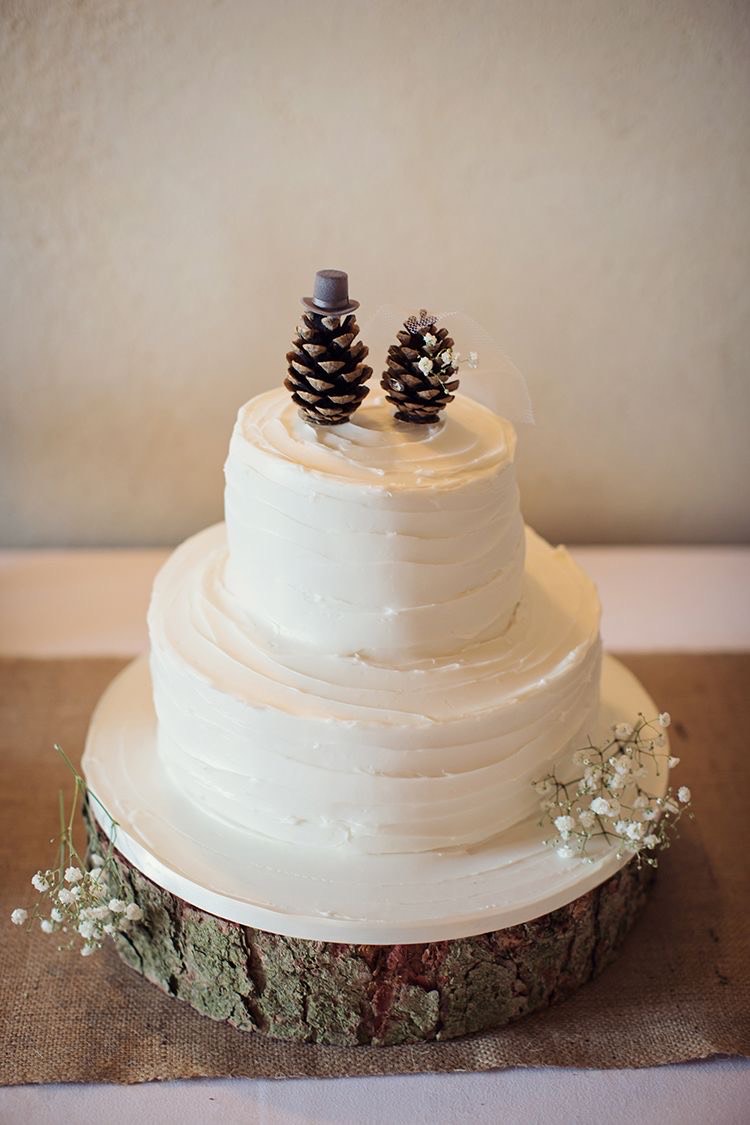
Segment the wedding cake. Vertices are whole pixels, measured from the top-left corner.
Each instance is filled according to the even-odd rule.
[[[407,853],[479,844],[525,818],[539,803],[531,783],[590,730],[599,703],[599,604],[593,585],[562,548],[553,549],[522,524],[514,466],[514,427],[472,400],[458,396],[439,429],[394,423],[386,403],[365,404],[343,427],[310,427],[282,388],[258,396],[240,409],[226,464],[226,523],[202,532],[177,549],[157,577],[150,609],[151,671],[158,724],[158,750],[171,781],[205,813],[248,831],[248,849],[255,833],[299,845],[377,853]]]
[[[389,357],[381,392],[367,396],[365,358],[348,295],[329,308],[316,287],[290,359],[288,384],[253,397],[239,410],[226,461],[225,519],[176,548],[155,580],[148,618],[151,658],[133,663],[109,689],[93,718],[84,763],[91,801],[93,839],[109,837],[145,918],[120,944],[121,954],[150,979],[208,1014],[245,1028],[333,1043],[383,1043],[446,1037],[495,1026],[568,994],[610,958],[642,901],[647,875],[611,847],[595,851],[585,864],[546,847],[535,780],[567,776],[572,752],[628,709],[634,713],[652,706],[639,684],[609,657],[602,663],[597,590],[563,547],[551,547],[522,521],[515,470],[516,433],[512,424],[457,390],[457,357],[434,321],[408,321]]]

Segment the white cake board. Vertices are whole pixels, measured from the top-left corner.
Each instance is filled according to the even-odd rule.
[[[618,858],[615,848],[602,848],[593,862],[561,858],[543,842],[552,832],[534,817],[487,843],[468,849],[401,855],[361,855],[344,848],[321,850],[295,847],[235,829],[205,814],[175,791],[163,773],[156,751],[156,724],[147,659],[143,656],[124,669],[106,690],[94,713],[82,763],[97,821],[122,854],[153,882],[206,912],[240,924],[298,938],[339,942],[387,944],[450,940],[524,923],[569,903],[613,875],[627,860]],[[616,721],[633,721],[639,712],[653,718],[658,709],[635,677],[612,656],[604,656],[599,727],[592,735],[600,738]],[[666,769],[659,778],[649,778],[648,787],[656,796],[664,793],[667,784]]]

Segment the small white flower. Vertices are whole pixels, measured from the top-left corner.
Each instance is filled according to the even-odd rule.
[[[111,923],[105,923],[103,927],[103,932],[108,935],[111,935],[115,933],[115,926]]]
[[[90,883],[96,884],[107,878],[106,877],[106,873],[103,867],[96,867],[88,873]]]
[[[470,351],[468,354],[468,366],[474,370],[478,365],[478,353],[475,351]]]
[[[78,924],[78,933],[87,940],[93,938],[96,930],[95,923],[89,919],[85,919]]]
[[[678,789],[677,795],[678,799],[681,803],[686,804],[691,800],[691,792],[689,788],[685,786],[683,786]]]
[[[671,814],[676,814],[679,810],[679,806],[672,800],[670,799],[665,801],[663,806],[666,813]]]
[[[631,840],[639,840],[643,834],[643,825],[638,822],[632,822],[628,825],[626,834]]]
[[[437,338],[430,333],[424,333],[423,338],[424,342],[427,347],[433,347],[437,342]]]
[[[111,898],[107,906],[112,913],[121,913],[125,911],[126,905],[121,899],[115,898]]]
[[[621,790],[626,784],[626,779],[620,774],[616,772],[607,782],[607,787],[611,790]]]
[[[595,815],[589,810],[581,810],[578,816],[579,821],[584,828],[590,828],[595,822]]]
[[[608,815],[610,811],[610,805],[606,798],[600,797],[596,797],[591,801],[590,808],[594,814],[604,816]]]
[[[83,945],[80,951],[81,956],[89,956],[96,951],[96,946],[91,944],[87,943]]]
[[[621,741],[626,741],[630,739],[634,732],[633,726],[629,723],[621,722],[616,725],[614,729],[615,737]]]
[[[11,914],[11,922],[14,924],[19,926],[24,924],[28,918],[28,911],[22,908],[15,908]]]
[[[650,821],[655,819],[657,815],[656,809],[649,807],[643,810],[642,816],[645,821]]]
[[[81,887],[75,884],[70,891],[71,896],[74,901],[80,898],[81,892]]]
[[[455,354],[450,347],[441,352],[438,358],[443,367],[446,367],[455,362]]]
[[[65,870],[64,877],[66,882],[73,884],[80,882],[83,877],[82,873],[78,867],[70,866]]]
[[[633,804],[634,808],[639,809],[643,809],[647,807],[649,803],[649,800],[647,796],[643,794],[640,794],[634,799]]]
[[[623,836],[627,835],[629,824],[629,822],[621,819],[616,821],[614,825],[614,831],[619,835]]]
[[[104,860],[101,855],[95,853],[91,855],[90,860],[91,866],[95,868],[100,868],[104,866]]]
[[[670,756],[668,763],[670,769],[675,768],[680,763],[681,759],[675,756]]]
[[[128,920],[137,922],[143,920],[143,913],[140,907],[135,903],[130,902],[127,906],[125,912],[125,916]]]
[[[561,843],[556,847],[557,854],[562,858],[571,858],[576,854],[576,850],[574,846],[566,843]]]
[[[41,872],[37,872],[31,879],[32,886],[40,893],[45,893],[50,890],[50,885]]]
[[[53,907],[50,913],[50,916],[53,922],[61,922],[63,919],[63,914],[57,907]]]
[[[76,896],[73,891],[63,888],[58,893],[58,899],[61,904],[66,905],[72,904],[75,900]]]
[[[108,906],[97,906],[89,909],[89,914],[93,919],[100,920],[104,920],[108,919],[111,913]]]
[[[54,926],[51,920],[45,918],[40,920],[40,927],[42,931],[46,934],[50,934],[54,932]]]
[[[671,717],[669,713],[665,711],[659,715],[658,719],[659,725],[664,728],[668,728],[671,723]]]
[[[571,831],[575,828],[575,822],[574,818],[568,815],[561,815],[554,819],[554,826],[564,838],[569,835]]]
[[[429,374],[432,373],[433,367],[433,362],[431,358],[427,356],[422,356],[417,363],[418,368],[425,374]]]
[[[643,843],[646,848],[652,849],[658,846],[659,842],[659,838],[652,833],[648,835],[644,838]]]

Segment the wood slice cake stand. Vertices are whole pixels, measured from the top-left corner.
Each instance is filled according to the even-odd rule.
[[[488,843],[469,849],[411,855],[335,855],[252,837],[206,816],[181,797],[163,774],[156,751],[156,727],[147,662],[142,658],[125,669],[104,694],[92,721],[83,763],[90,794],[88,824],[91,840],[99,849],[112,837],[118,873],[145,917],[114,940],[123,959],[155,985],[214,1019],[279,1038],[338,1045],[389,1044],[446,1039],[498,1027],[570,995],[612,961],[645,900],[653,869],[617,858],[615,849],[602,846],[590,863],[560,857],[542,841],[548,833],[533,817]],[[634,676],[611,657],[604,658],[598,738],[616,721],[658,711]],[[651,777],[646,780],[653,794],[663,794],[667,779]]]

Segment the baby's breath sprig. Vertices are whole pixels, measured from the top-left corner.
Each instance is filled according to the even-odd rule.
[[[661,797],[652,796],[643,786],[650,760],[656,776],[678,765],[680,759],[669,754],[664,732],[671,722],[670,715],[664,711],[656,719],[648,720],[640,712],[635,723],[620,722],[612,727],[612,736],[599,747],[591,742],[572,753],[572,765],[582,768],[580,775],[565,783],[553,772],[533,784],[542,801],[543,816],[540,825],[550,823],[558,835],[546,841],[563,858],[577,857],[593,863],[590,848],[592,840],[599,839],[618,847],[618,858],[635,857],[637,862],[657,866],[655,852],[668,847],[678,821],[686,813],[692,819],[690,790],[684,785],[674,791],[670,786]]]
[[[106,936],[125,930],[144,916],[136,903],[124,901],[125,890],[114,858],[114,841],[117,823],[110,817],[113,827],[111,836],[103,855],[92,851],[86,863],[79,853],[74,842],[73,829],[79,805],[88,800],[101,804],[61,747],[54,747],[74,777],[74,793],[68,812],[63,791],[59,791],[60,834],[49,841],[55,846],[56,864],[43,871],[39,870],[31,877],[31,884],[40,897],[31,910],[19,907],[11,912],[11,921],[18,926],[38,923],[43,933],[60,935],[60,948],[71,948],[81,939],[80,954],[89,956],[101,946]]]
[[[470,351],[466,360],[462,359],[460,352],[453,347],[444,348],[436,336],[428,332],[423,334],[425,354],[420,358],[417,365],[424,375],[434,378],[445,390],[447,382],[454,378],[457,370],[464,362],[470,369],[477,369],[479,358],[477,352]]]

